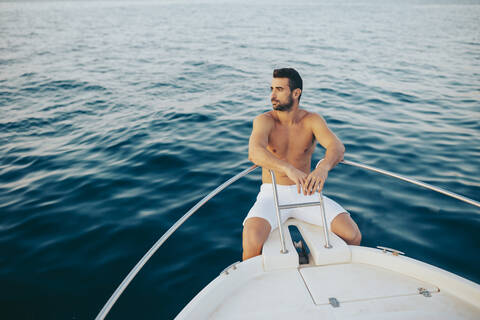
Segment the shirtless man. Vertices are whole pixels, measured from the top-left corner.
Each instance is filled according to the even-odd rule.
[[[302,79],[296,70],[288,68],[274,70],[271,88],[271,99],[273,110],[262,114],[255,118],[249,144],[249,160],[262,167],[262,186],[256,202],[245,219],[243,233],[243,261],[261,254],[263,245],[271,231],[278,227],[273,199],[272,183],[269,168],[274,171],[278,185],[279,199],[280,204],[318,201],[318,193],[322,190],[329,171],[339,162],[343,159],[345,149],[343,144],[329,128],[323,118],[319,115],[299,108],[299,102],[302,92]],[[330,225],[330,230],[345,240],[348,244],[359,245],[361,240],[361,234],[357,225],[343,208],[331,199],[324,197],[327,220]],[[314,207],[281,210],[283,223],[288,217],[294,217],[314,224],[323,225],[319,207]],[[315,140],[326,149],[324,160],[318,166],[314,171],[310,172],[312,155],[315,147]]]

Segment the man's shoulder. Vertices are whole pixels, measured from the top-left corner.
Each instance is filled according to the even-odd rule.
[[[311,112],[303,109],[301,110],[305,113],[304,114],[301,119],[309,124],[314,124],[320,122],[324,122],[324,121],[323,117],[319,114],[314,112]]]
[[[253,133],[254,132],[262,132],[267,133],[271,131],[274,127],[275,125],[274,120],[270,112],[265,112],[255,117],[254,121],[253,122],[253,128],[252,135]]]
[[[266,111],[268,112],[265,112],[256,116],[254,120],[254,122],[261,123],[273,123],[274,121],[274,117],[273,119],[272,112],[270,111]]]

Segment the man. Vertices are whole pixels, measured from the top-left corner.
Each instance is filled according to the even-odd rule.
[[[343,159],[345,149],[342,143],[328,127],[323,118],[319,115],[299,108],[299,103],[303,87],[301,78],[297,71],[291,68],[274,69],[271,87],[271,99],[273,110],[262,114],[255,118],[249,144],[249,160],[262,167],[262,185],[256,202],[245,219],[243,233],[243,260],[260,255],[263,245],[271,231],[278,227],[273,199],[272,183],[269,169],[274,171],[278,186],[279,200],[280,204],[318,201],[318,193],[322,190],[329,171],[339,162]],[[330,225],[330,230],[345,240],[348,244],[359,245],[361,240],[361,234],[356,224],[345,210],[331,199],[324,197],[327,221]],[[319,207],[314,207],[282,210],[282,223],[289,217],[293,217],[318,225],[323,225]],[[326,149],[324,160],[310,173],[311,159],[315,146],[315,140]]]

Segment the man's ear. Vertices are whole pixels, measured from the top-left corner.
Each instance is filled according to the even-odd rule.
[[[301,94],[302,90],[299,88],[297,88],[293,90],[294,97],[296,97],[298,99]]]

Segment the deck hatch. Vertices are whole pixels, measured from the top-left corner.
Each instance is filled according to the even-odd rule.
[[[386,269],[364,264],[343,264],[332,266],[310,267],[301,268],[300,272],[308,289],[317,305],[321,305],[330,304],[330,298],[334,296],[340,304],[346,302],[355,301],[421,294],[418,288],[423,289],[431,294],[439,291],[437,287],[410,277],[390,271]]]

